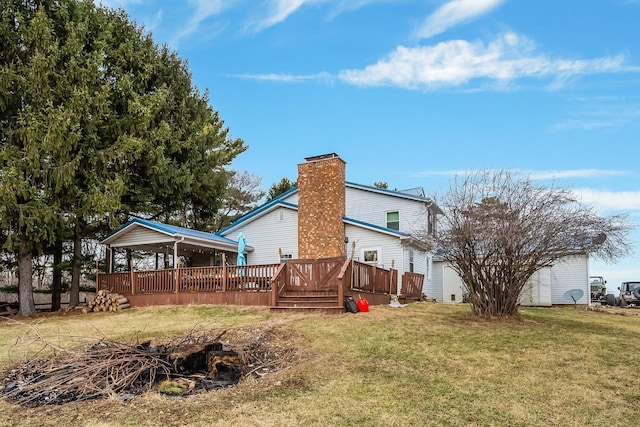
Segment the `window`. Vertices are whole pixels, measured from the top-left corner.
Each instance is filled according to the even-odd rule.
[[[435,215],[430,211],[432,210],[428,210],[427,213],[427,230],[429,234],[434,235],[436,234],[436,215]]]
[[[361,257],[364,262],[379,266],[382,266],[382,252],[380,247],[371,247],[367,248],[363,248],[360,253],[361,253]]]
[[[425,278],[429,279],[430,277],[431,279],[432,261],[432,257],[427,257],[426,264]]]
[[[395,230],[399,230],[400,228],[399,212],[397,211],[393,211],[395,212],[387,212],[386,217],[387,215],[387,228]]]
[[[367,250],[369,251],[364,251],[364,261],[367,262],[376,262],[378,259],[378,254],[376,250]]]
[[[414,251],[411,249],[408,250],[409,262],[409,272],[414,272]]]

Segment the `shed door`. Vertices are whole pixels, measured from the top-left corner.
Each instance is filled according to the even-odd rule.
[[[526,306],[552,306],[551,297],[551,267],[546,267],[534,273],[534,274],[524,287],[520,297],[520,304]]]
[[[443,283],[443,303],[462,303],[463,289],[466,289],[461,279],[455,270],[449,266],[444,266]]]

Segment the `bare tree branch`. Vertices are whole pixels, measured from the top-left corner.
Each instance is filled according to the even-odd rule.
[[[428,237],[426,232],[422,233],[443,255],[467,286],[473,312],[486,317],[517,316],[518,299],[527,282],[535,272],[571,255],[588,253],[607,261],[612,261],[632,252],[628,236],[631,226],[625,215],[603,217],[591,206],[582,204],[570,188],[536,186],[528,179],[507,170],[494,171],[480,170],[454,179],[447,194],[438,202],[444,213],[440,218],[438,235]]]

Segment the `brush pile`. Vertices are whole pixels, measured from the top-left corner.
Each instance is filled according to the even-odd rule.
[[[123,310],[131,307],[131,306],[127,298],[122,295],[109,292],[105,290],[100,290],[92,300],[87,303],[86,312],[110,312]]]
[[[35,358],[8,372],[4,389],[0,395],[24,406],[39,406],[51,404],[60,404],[76,401],[88,400],[117,394],[125,390],[145,390],[153,384],[158,376],[165,377],[170,374],[170,364],[159,355],[140,347],[104,341],[96,344],[81,353],[67,353],[59,357],[49,359]]]
[[[247,332],[241,328],[236,331],[193,331],[186,336],[159,341],[149,341],[133,344],[124,344],[103,339],[94,344],[86,344],[83,349],[72,351],[61,348],[39,335],[40,342],[55,353],[50,357],[35,357],[4,372],[0,379],[0,398],[8,399],[17,404],[31,407],[62,404],[111,397],[126,399],[150,391],[176,395],[184,395],[205,392],[237,384],[243,377],[259,378],[288,366],[296,357],[296,352],[289,345],[281,346],[276,335],[269,331],[254,331],[248,336],[237,336]],[[241,342],[236,344],[220,341],[223,334]],[[265,340],[268,336],[274,338],[273,347]]]

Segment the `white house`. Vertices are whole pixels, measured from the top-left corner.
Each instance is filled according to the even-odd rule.
[[[544,268],[534,274],[520,296],[520,303],[524,306],[544,306],[574,304],[589,304],[590,300],[588,261],[588,253],[566,257],[557,262],[553,266]],[[455,303],[462,302],[466,288],[460,278],[447,261],[438,258],[433,261],[432,280],[425,287],[425,293],[428,297],[444,303]],[[572,300],[572,295],[576,300]]]
[[[314,195],[313,200],[323,197],[322,203],[329,208],[344,199],[344,212],[337,217],[341,224],[327,228],[338,232],[344,242],[343,254],[356,260],[374,264],[387,269],[392,267],[398,271],[398,282],[404,272],[413,272],[425,275],[425,287],[430,287],[432,256],[413,236],[426,230],[435,231],[435,217],[442,211],[420,188],[403,191],[395,191],[343,181],[339,185],[334,182],[326,187],[331,194]],[[301,196],[299,187],[295,187],[239,218],[230,225],[216,233],[222,237],[235,239],[241,231],[254,250],[247,258],[248,264],[268,264],[301,257],[300,250],[299,200],[310,200]],[[317,168],[312,164],[307,174],[318,174],[314,179],[314,191],[323,191],[325,179],[333,179],[323,169],[323,162],[337,161],[344,163],[336,154],[307,158],[306,167],[311,163],[318,163]],[[312,221],[323,222],[322,215],[316,212]],[[331,197],[337,197],[338,201],[334,202]]]

